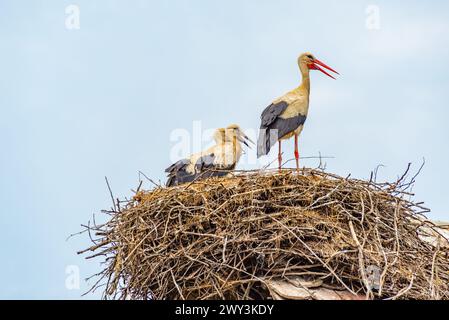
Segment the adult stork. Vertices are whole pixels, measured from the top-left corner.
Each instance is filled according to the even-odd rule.
[[[213,177],[220,177],[228,175],[230,171],[234,170],[242,154],[242,143],[249,147],[248,141],[253,143],[243,132],[238,125],[233,124],[225,128],[219,128],[214,133],[215,145],[206,150],[192,155],[173,164],[165,170],[168,174],[167,186],[174,186],[193,181]]]
[[[320,67],[321,66],[337,74],[339,73],[314,57],[311,53],[303,53],[298,58],[298,64],[302,77],[302,81],[299,87],[296,88],[275,100],[262,112],[261,119],[260,132],[257,145],[257,156],[267,155],[274,143],[279,142],[278,161],[280,170],[282,165],[281,141],[288,139],[294,136],[295,140],[295,157],[297,171],[299,168],[298,137],[302,130],[307,117],[309,105],[310,81],[309,70],[318,70],[330,77],[336,79]]]

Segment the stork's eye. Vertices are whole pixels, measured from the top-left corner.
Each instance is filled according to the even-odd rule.
[[[313,60],[314,59],[312,55],[307,55],[308,58]]]

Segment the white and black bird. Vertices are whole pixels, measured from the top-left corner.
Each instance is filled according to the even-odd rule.
[[[282,163],[281,140],[290,139],[293,135],[295,138],[295,156],[297,169],[299,169],[298,137],[302,130],[307,117],[309,105],[310,81],[309,70],[319,70],[331,78],[336,79],[320,67],[321,66],[337,74],[339,73],[317,59],[310,53],[303,53],[298,58],[298,65],[302,75],[302,81],[300,86],[273,101],[262,113],[261,118],[260,132],[257,145],[257,157],[268,154],[272,146],[279,141],[278,161],[280,170]]]
[[[189,182],[212,177],[220,177],[228,175],[230,171],[234,170],[242,154],[242,143],[249,147],[248,141],[253,143],[243,132],[238,125],[231,125],[226,128],[219,128],[214,133],[215,145],[204,151],[194,154],[187,158],[180,160],[173,164],[164,171],[168,173],[167,187],[174,186]]]

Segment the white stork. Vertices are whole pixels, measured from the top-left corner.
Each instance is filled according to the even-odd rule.
[[[319,70],[331,78],[336,79],[320,67],[321,66],[337,74],[337,72],[322,62],[317,59],[310,53],[303,53],[298,58],[298,65],[302,75],[302,81],[299,87],[296,88],[275,100],[262,112],[261,119],[260,132],[257,145],[257,156],[267,155],[274,143],[279,142],[278,161],[280,170],[282,165],[281,140],[290,139],[293,135],[295,138],[295,155],[297,171],[299,168],[298,137],[302,130],[307,117],[309,105],[310,81],[309,70]]]
[[[243,132],[238,125],[231,125],[226,128],[219,128],[214,133],[215,145],[204,151],[194,154],[187,158],[180,160],[173,164],[165,170],[168,174],[167,186],[174,186],[193,181],[210,177],[220,177],[228,175],[230,171],[234,170],[242,154],[242,143],[249,147],[248,141],[253,143]]]

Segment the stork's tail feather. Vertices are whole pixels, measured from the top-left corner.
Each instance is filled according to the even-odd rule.
[[[269,153],[271,147],[270,142],[270,134],[268,129],[262,128],[261,128],[259,132],[259,135],[257,143],[257,156],[258,158]]]
[[[189,161],[188,159],[182,159],[169,166],[169,167],[164,171],[168,173],[168,178],[166,184],[167,187],[175,186],[181,183],[183,178],[184,178],[190,174],[186,172],[186,166],[188,165]]]
[[[177,185],[176,181],[175,176],[169,176],[167,181],[166,184],[167,187],[171,187]]]
[[[167,168],[166,167],[165,172],[170,173],[176,172],[182,169],[187,165],[188,165],[189,161],[188,159],[183,159],[174,163]]]

